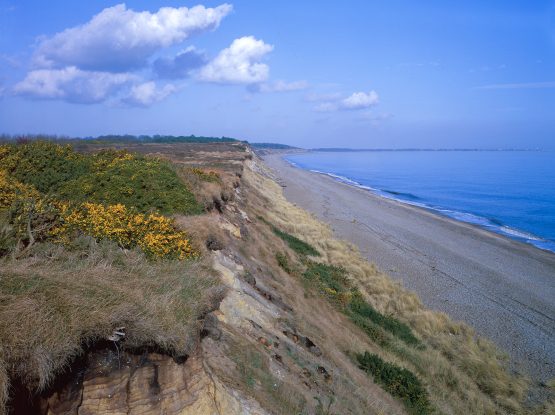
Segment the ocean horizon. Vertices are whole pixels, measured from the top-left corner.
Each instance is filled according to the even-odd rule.
[[[341,182],[367,190],[384,197],[431,210],[437,213],[463,222],[470,223],[491,231],[555,253],[555,151],[539,151],[489,150],[476,151],[458,150],[407,150],[385,151],[362,150],[358,151],[316,151],[286,155],[285,160],[297,167],[327,175]]]

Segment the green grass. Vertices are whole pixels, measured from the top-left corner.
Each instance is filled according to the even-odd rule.
[[[279,229],[273,225],[261,216],[257,216],[261,221],[270,226],[275,235],[276,235],[284,241],[285,241],[290,248],[298,254],[304,256],[320,256],[320,253],[312,246],[306,242],[290,234]]]
[[[356,357],[359,367],[373,377],[375,382],[383,386],[385,390],[392,395],[401,399],[411,414],[420,415],[430,414],[432,410],[427,391],[417,377],[409,370],[383,360],[377,355],[366,352],[363,354],[357,354]]]
[[[360,294],[354,296],[348,307],[348,313],[355,322],[361,317],[369,320],[391,333],[402,340],[407,344],[413,346],[417,346],[421,344],[418,338],[415,337],[410,327],[404,323],[391,316],[387,316],[380,313],[364,300]]]
[[[396,318],[382,314],[365,301],[360,293],[350,282],[344,269],[336,266],[310,261],[305,261],[306,267],[302,277],[319,287],[321,292],[336,303],[340,305],[343,312],[372,339],[383,346],[388,342],[383,330],[387,331],[411,346],[421,346],[421,342],[414,335],[410,327]]]
[[[343,292],[349,290],[349,283],[347,279],[345,270],[343,268],[331,265],[309,261],[307,263],[307,267],[303,275],[303,277],[311,281],[317,282],[321,284],[326,288],[332,289],[338,292]]]
[[[301,240],[290,234],[273,227],[273,232],[279,237],[287,243],[287,244],[292,250],[301,255],[320,256],[320,253],[313,247],[309,244]]]

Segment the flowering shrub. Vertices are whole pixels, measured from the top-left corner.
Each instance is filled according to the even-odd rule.
[[[202,213],[202,207],[188,188],[179,178],[170,163],[159,159],[131,154],[127,151],[103,150],[96,154],[82,154],[77,152],[69,145],[60,145],[45,141],[35,141],[18,145],[13,144],[0,146],[0,165],[9,175],[23,184],[32,186],[43,194],[53,196],[57,199],[75,202],[90,202],[108,204],[122,203],[129,208],[134,208],[143,213],[154,211],[166,214],[178,213],[187,214],[195,214]]]
[[[209,171],[201,169],[202,168],[191,167],[193,168],[186,168],[184,172],[192,174],[196,176],[200,179],[204,181],[211,182],[220,182],[221,180],[220,176],[217,172],[209,170]]]
[[[139,247],[151,258],[187,259],[197,257],[198,253],[192,248],[185,232],[177,230],[172,219],[156,214],[145,214],[137,213],[121,204],[103,206],[105,205],[86,202],[75,206],[68,203],[57,203],[61,219],[61,224],[52,230],[52,235],[62,242],[68,242],[76,233],[83,233],[98,239],[108,239],[114,241],[123,248]]]
[[[172,219],[153,212],[170,213],[201,213],[201,208],[191,193],[180,180],[170,164],[158,159],[134,155],[125,151],[105,150],[93,155],[76,153],[69,145],[62,146],[49,142],[37,141],[18,145],[0,145],[0,211],[4,210],[9,223],[10,236],[14,249],[27,249],[36,242],[54,238],[58,242],[68,243],[79,234],[89,235],[97,239],[106,239],[114,241],[122,248],[138,247],[152,258],[188,259],[198,256],[186,234],[176,228]]]
[[[25,185],[7,175],[6,171],[0,170],[0,210],[10,208],[17,198],[27,199],[30,198],[39,198],[39,193],[31,186]]]

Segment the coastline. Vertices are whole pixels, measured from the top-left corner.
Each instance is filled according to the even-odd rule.
[[[365,257],[407,288],[417,293],[427,307],[447,313],[452,319],[464,321],[475,328],[477,333],[492,340],[511,357],[512,368],[531,376],[533,380],[545,382],[555,377],[555,254],[484,229],[475,225],[459,221],[424,208],[403,203],[339,181],[331,177],[292,166],[282,158],[285,152],[263,155],[265,163],[276,172],[277,179],[284,187],[284,193],[288,200],[308,210],[332,227],[336,236],[354,243]]]

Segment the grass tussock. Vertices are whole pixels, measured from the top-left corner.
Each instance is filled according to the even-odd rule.
[[[431,405],[441,412],[457,414],[476,413],[502,414],[523,412],[523,400],[527,386],[526,379],[509,373],[505,366],[505,358],[491,342],[478,338],[469,326],[451,321],[445,314],[426,309],[415,294],[407,291],[365,259],[353,245],[334,239],[331,229],[316,219],[312,215],[290,203],[283,197],[282,190],[262,164],[253,159],[245,170],[243,176],[245,183],[255,189],[260,196],[253,207],[254,214],[262,216],[277,228],[292,235],[303,235],[303,241],[314,247],[320,254],[320,263],[344,269],[348,279],[371,308],[355,307],[349,318],[368,335],[366,342],[355,336],[350,337],[352,344],[343,346],[347,350],[370,350],[387,361],[397,362],[419,376],[425,384],[429,394]],[[410,347],[411,339],[408,328],[421,343],[423,347]],[[343,334],[338,332],[325,334],[341,340]],[[306,266],[297,262],[291,266]],[[398,323],[388,319],[391,315]],[[397,341],[402,336],[406,341]],[[397,333],[393,338],[390,331]]]
[[[300,255],[307,256],[320,256],[320,254],[313,246],[306,242],[288,233],[281,230],[266,220],[261,216],[257,217],[271,227],[272,231],[281,239],[295,252]]]
[[[411,371],[391,363],[386,362],[377,355],[366,352],[363,354],[357,354],[356,357],[359,367],[373,377],[376,382],[384,386],[385,389],[394,396],[400,398],[404,403],[409,413],[419,415],[425,415],[432,412],[427,391],[426,390],[419,379]]]
[[[216,306],[222,294],[218,279],[204,261],[187,262],[171,261],[150,262],[139,251],[123,251],[110,242],[96,243],[92,238],[79,238],[70,249],[48,243],[35,245],[28,257],[21,259],[3,258],[0,263],[0,337],[2,341],[0,359],[0,404],[6,400],[7,377],[20,379],[32,390],[43,390],[68,364],[88,346],[105,339],[118,327],[125,327],[126,336],[119,347],[155,346],[175,355],[188,355],[197,344],[202,316]]]
[[[411,346],[418,346],[422,345],[409,326],[390,315],[386,315],[379,312],[366,301],[359,290],[350,281],[344,268],[333,265],[304,260],[306,268],[302,275],[304,279],[310,282],[315,286],[334,304],[344,313],[371,338],[383,346],[389,345],[388,336],[382,331],[386,331]]]

